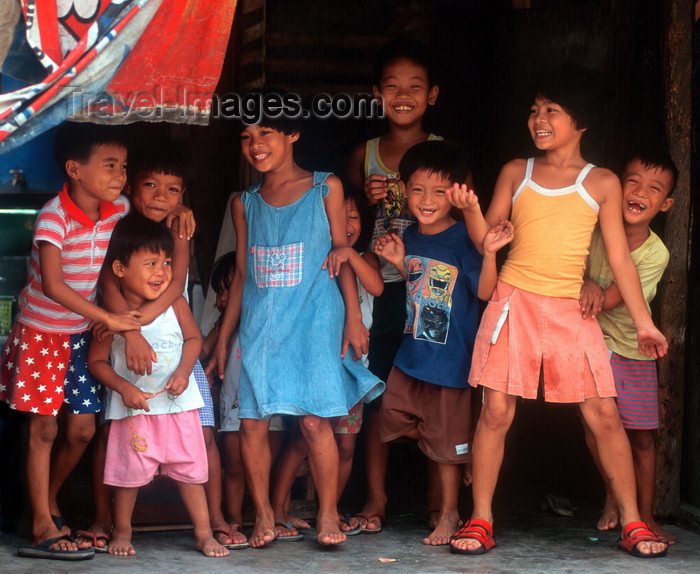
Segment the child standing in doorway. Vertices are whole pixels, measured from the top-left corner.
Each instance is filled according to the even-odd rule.
[[[345,536],[340,530],[337,512],[338,453],[329,419],[344,415],[358,402],[375,398],[385,385],[350,356],[349,345],[358,360],[367,350],[367,330],[362,323],[356,282],[349,267],[342,267],[337,282],[322,266],[330,250],[347,244],[343,192],[339,179],[331,174],[305,171],[294,162],[293,145],[299,138],[298,123],[287,118],[263,118],[259,124],[245,126],[241,134],[242,154],[264,177],[232,203],[232,215],[237,237],[237,263],[215,355],[208,368],[223,375],[231,334],[240,320],[242,364],[238,395],[241,424],[241,447],[247,482],[256,510],[255,527],[249,540],[252,548],[271,543],[278,535],[269,496],[270,452],[267,432],[272,414],[290,414],[300,417],[300,426],[309,448],[310,465],[320,501],[316,523],[319,544],[326,545],[343,543]]]
[[[634,462],[638,506],[641,518],[653,532],[670,544],[676,543],[676,536],[662,529],[654,519],[653,513],[656,471],[655,431],[659,426],[659,402],[656,363],[652,358],[638,351],[633,321],[610,269],[601,234],[597,227],[592,239],[586,278],[581,293],[581,306],[584,317],[596,314],[609,350],[617,396],[616,400],[621,419],[630,441]],[[625,233],[632,258],[638,271],[647,308],[653,298],[669,259],[668,251],[659,237],[648,226],[658,213],[668,211],[674,202],[672,195],[677,177],[677,168],[668,154],[652,151],[645,151],[632,157],[626,164],[622,178],[622,209]],[[600,530],[609,530],[618,527],[620,513],[617,502],[606,479],[607,494],[603,513],[597,525]],[[584,425],[587,442],[597,465],[601,468],[595,441],[590,429]]]
[[[388,121],[388,131],[383,135],[358,145],[350,158],[348,176],[349,181],[360,189],[364,189],[369,204],[375,208],[376,216],[373,227],[371,249],[378,239],[392,232],[402,238],[404,230],[416,221],[409,209],[399,187],[399,162],[406,151],[417,143],[442,138],[426,131],[423,124],[424,116],[429,107],[435,105],[439,91],[432,69],[431,57],[428,47],[421,43],[410,39],[399,39],[388,44],[380,52],[377,62],[373,92]],[[386,382],[401,341],[405,320],[405,280],[393,264],[380,257],[382,275],[385,285],[383,294],[375,300],[369,352],[369,369]],[[381,531],[386,509],[387,499],[385,484],[389,452],[388,444],[379,442],[377,411],[380,405],[378,401],[365,408],[365,452],[367,496],[363,509],[350,520],[352,527],[360,524],[364,533],[377,533]],[[439,508],[439,486],[435,480],[436,474],[432,471],[428,505],[429,520],[434,527],[432,512]]]
[[[633,555],[647,557],[665,556],[667,545],[640,521],[635,492],[632,453],[614,401],[615,389],[608,354],[598,323],[591,317],[583,320],[578,301],[592,231],[599,220],[611,268],[635,325],[639,350],[654,358],[666,354],[667,340],[654,326],[644,300],[636,268],[630,256],[623,226],[621,191],[618,178],[608,170],[588,164],[580,152],[581,139],[589,126],[592,113],[589,95],[580,82],[586,75],[578,71],[560,70],[540,84],[531,107],[528,125],[531,137],[543,155],[533,159],[511,161],[501,170],[490,206],[484,219],[476,196],[464,187],[455,186],[451,193],[453,201],[462,207],[471,237],[477,241],[493,223],[511,214],[515,235],[493,295],[484,314],[477,337],[469,380],[471,385],[484,385],[484,401],[474,440],[473,490],[474,508],[470,521],[452,538],[451,552],[462,554],[482,554],[494,547],[492,500],[503,457],[505,437],[514,417],[517,397],[536,398],[542,371],[546,401],[576,403],[597,444],[602,467],[610,478],[610,486],[618,502],[623,529],[621,548]]]

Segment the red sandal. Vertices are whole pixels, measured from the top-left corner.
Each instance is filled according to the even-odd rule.
[[[645,522],[638,521],[629,523],[622,529],[622,536],[617,546],[634,557],[645,558],[658,558],[666,556],[667,548],[660,552],[643,553],[637,549],[637,545],[642,542],[657,542],[664,543],[665,541],[660,537],[653,533]]]
[[[473,519],[469,521],[451,537],[451,540],[468,539],[474,539],[481,543],[482,546],[472,550],[458,548],[450,543],[450,552],[455,554],[468,555],[480,555],[486,553],[497,545],[493,537],[493,532],[492,527],[487,521],[480,519]]]

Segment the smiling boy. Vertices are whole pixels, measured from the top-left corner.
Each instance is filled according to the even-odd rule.
[[[471,419],[471,391],[466,384],[478,321],[478,287],[482,259],[469,237],[465,225],[455,221],[450,213],[452,207],[445,193],[455,182],[464,183],[469,172],[460,149],[453,145],[438,141],[419,143],[405,153],[400,163],[401,189],[417,222],[405,231],[403,240],[395,234],[386,235],[377,242],[374,252],[391,261],[406,280],[406,306],[408,314],[401,345],[395,358],[379,412],[379,439],[385,443],[402,437],[416,440],[423,453],[437,465],[442,494],[440,514],[434,531],[422,541],[428,545],[447,545],[460,520],[457,503],[463,464],[470,462],[473,427]]]
[[[66,180],[63,190],[40,210],[34,229],[28,283],[19,296],[19,312],[2,356],[0,388],[0,398],[12,408],[29,414],[29,439],[27,457],[27,484],[32,513],[31,544],[17,549],[21,556],[72,560],[92,558],[93,550],[79,550],[65,525],[56,500],[57,493],[80,459],[95,430],[94,413],[100,411],[99,382],[87,372],[86,355],[90,339],[89,323],[100,322],[115,331],[139,330],[137,313],[109,313],[95,304],[98,278],[112,231],[117,222],[128,210],[128,201],[119,195],[126,180],[126,147],[114,129],[88,124],[66,124],[56,135],[56,160]],[[61,409],[66,410],[65,441],[51,457],[53,444],[58,432],[57,416]]]
[[[659,526],[653,516],[655,481],[655,431],[659,426],[659,408],[658,385],[655,360],[638,351],[634,325],[628,309],[623,301],[609,265],[600,230],[596,228],[592,240],[587,271],[588,278],[584,283],[581,293],[581,305],[584,316],[596,314],[610,352],[620,417],[629,438],[633,453],[638,504],[641,518],[653,532],[670,544],[676,543],[676,537]],[[647,308],[654,296],[669,259],[669,253],[661,240],[648,226],[659,212],[666,212],[674,202],[672,196],[678,173],[676,166],[667,154],[655,152],[645,152],[633,156],[627,163],[622,178],[622,210],[625,233],[632,259],[637,268]],[[620,514],[617,502],[606,482],[607,495],[603,513],[597,525],[601,531],[618,527]],[[598,451],[587,427],[586,438],[595,460],[600,469]]]

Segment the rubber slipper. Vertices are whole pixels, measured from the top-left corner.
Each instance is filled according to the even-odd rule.
[[[92,540],[91,547],[95,552],[100,553],[107,553],[110,536],[103,532],[93,533],[87,531],[79,530],[75,532],[75,538],[82,538],[88,541]],[[104,546],[98,546],[97,543],[98,540],[104,540],[105,543]]]
[[[361,518],[367,521],[367,524],[369,524],[370,520],[376,517],[380,518],[380,523],[379,527],[375,529],[364,528],[360,529],[363,534],[376,534],[382,531],[385,519],[384,515],[379,513],[375,513],[368,515],[358,513],[353,516]]]
[[[51,515],[51,520],[54,524],[54,525],[58,530],[59,532],[63,532],[63,527],[65,526],[70,532],[70,526],[67,525],[65,519],[64,521],[63,516],[58,516],[54,514]]]
[[[622,536],[618,543],[618,547],[632,556],[640,558],[658,558],[666,556],[667,548],[660,552],[652,553],[643,553],[636,547],[640,542],[665,542],[662,538],[653,533],[645,522],[637,521],[626,524],[622,531]]]
[[[293,535],[282,536],[278,533],[277,538],[276,536],[275,541],[288,542],[299,541],[304,539],[304,535],[300,533]],[[277,520],[275,522],[275,526],[281,526],[285,528],[291,532],[292,528],[293,528],[291,522],[285,522]]]
[[[233,533],[242,532],[240,529],[240,525],[236,524],[231,526],[229,531],[221,529],[214,529],[212,534],[216,535],[218,533],[224,534],[228,539],[233,540]],[[245,542],[237,543],[230,542],[229,544],[219,543],[223,546],[228,549],[241,549],[249,547],[249,542],[246,540]]]
[[[450,543],[450,552],[454,554],[467,555],[481,555],[486,553],[497,545],[493,537],[493,532],[492,527],[487,521],[479,519],[473,519],[469,521],[451,537],[451,540],[470,539],[474,539],[481,543],[481,546],[473,550],[457,548]]]
[[[348,530],[341,530],[341,532],[347,536],[353,536],[362,533],[362,526],[358,523],[356,526]],[[346,513],[341,521],[344,525],[350,526],[350,519],[353,517]]]
[[[67,551],[56,549],[51,549],[50,546],[57,542],[64,540],[74,542],[73,538],[67,535],[64,535],[45,540],[35,545],[29,545],[19,546],[17,550],[17,556],[35,558],[41,558],[59,560],[84,560],[93,558],[95,553],[93,549],[76,550]]]

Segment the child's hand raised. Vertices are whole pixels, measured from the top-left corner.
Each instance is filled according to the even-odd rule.
[[[155,395],[151,393],[146,393],[131,383],[121,392],[121,396],[124,406],[130,409],[137,409],[146,411],[150,411],[147,400],[154,397]]]
[[[177,368],[171,375],[164,389],[172,396],[179,396],[187,389],[189,382],[189,374]]]
[[[585,279],[581,288],[579,302],[581,307],[582,317],[585,319],[589,317],[595,317],[602,309],[605,298],[603,291],[599,285],[590,279]]]
[[[365,180],[364,187],[365,194],[370,205],[375,205],[380,201],[387,196],[388,191],[387,182],[388,178],[386,176],[378,174],[372,174]]]
[[[665,356],[668,350],[668,343],[664,335],[652,324],[650,327],[637,328],[638,349],[640,353],[645,354],[655,359]]]
[[[499,223],[489,229],[485,236],[482,244],[484,253],[495,253],[504,246],[512,241],[514,234],[514,228],[511,222],[501,217],[499,219]]]
[[[375,243],[374,252],[378,255],[384,258],[399,268],[403,268],[403,262],[405,255],[405,246],[401,238],[397,235],[393,233],[391,233],[379,238]]]
[[[474,191],[474,190],[468,188],[466,184],[462,184],[454,183],[452,187],[446,190],[445,195],[450,203],[455,207],[462,210],[480,209],[478,197]]]
[[[351,256],[355,253],[354,249],[350,247],[342,247],[333,250],[329,253],[324,262],[322,268],[324,269],[328,268],[330,278],[339,276],[341,265],[349,260]]]

